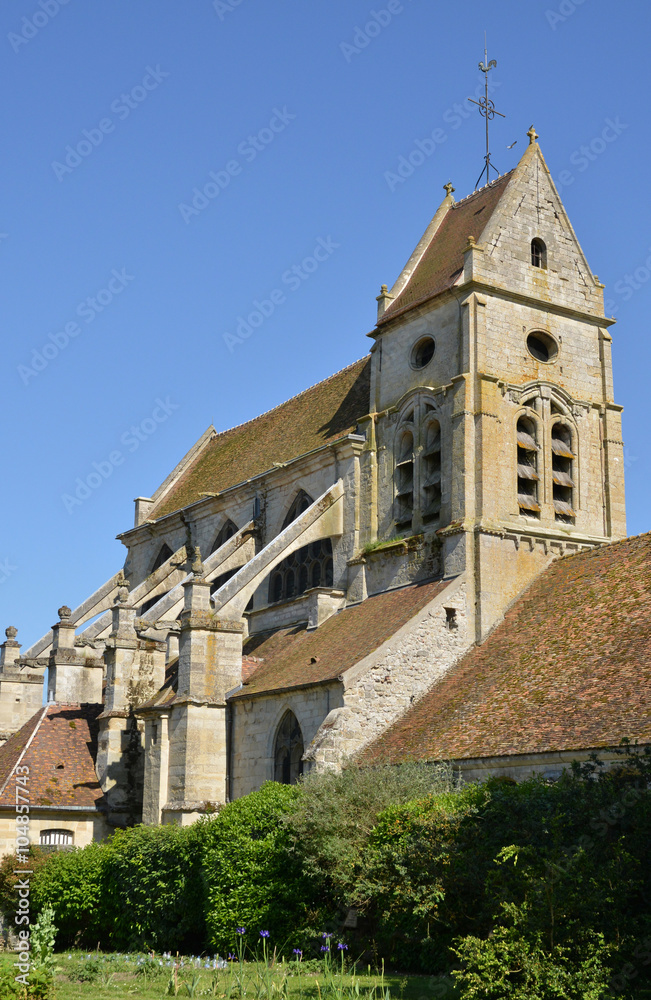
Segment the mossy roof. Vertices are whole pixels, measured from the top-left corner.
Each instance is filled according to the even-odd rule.
[[[95,770],[99,730],[98,717],[102,710],[102,705],[77,705],[49,704],[38,712],[0,748],[0,807],[16,807],[15,781],[12,776],[18,764],[29,767],[29,797],[32,807],[45,806],[69,806],[95,808],[100,804],[103,794]]]
[[[415,616],[447,586],[448,581],[437,580],[408,586],[379,594],[335,614],[314,630],[308,630],[305,624],[252,635],[244,645],[244,687],[232,697],[238,699],[254,695],[335,680],[345,671],[375,651]]]
[[[199,500],[202,493],[218,493],[272,469],[273,463],[282,463],[292,460],[355,431],[358,420],[370,411],[370,357],[367,356],[262,415],[213,437],[172,487],[151,510],[148,518],[157,519]]]
[[[478,242],[501,198],[514,171],[512,171],[494,180],[488,185],[450,207],[406,285],[386,311],[377,324],[381,326],[413,306],[423,303],[451,287],[459,276],[463,268],[463,250],[471,235]]]
[[[554,561],[519,599],[481,646],[475,647],[406,714],[360,754],[360,763],[395,763],[408,760],[466,759],[606,747],[619,744],[622,738],[651,743],[651,532]]]

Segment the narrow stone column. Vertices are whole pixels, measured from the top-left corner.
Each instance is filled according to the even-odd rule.
[[[28,666],[20,662],[19,655],[21,644],[16,641],[17,629],[11,625],[5,631],[6,641],[0,645],[0,746],[16,732],[40,709],[42,702],[43,678],[44,671],[42,667]]]
[[[52,628],[53,640],[49,663],[48,690],[48,700],[63,704],[98,704],[102,702],[102,691],[103,669],[102,661],[88,659],[82,649],[75,647],[75,627],[71,620],[71,611],[69,607],[63,606],[58,610],[59,620]]]
[[[162,813],[163,821],[192,822],[209,806],[226,802],[227,792],[226,694],[241,683],[242,636],[245,628],[243,621],[217,619],[210,607],[210,585],[204,578],[202,565],[195,560],[193,577],[185,584],[184,610],[182,614],[179,653],[178,690],[172,705],[170,724],[168,801]]]

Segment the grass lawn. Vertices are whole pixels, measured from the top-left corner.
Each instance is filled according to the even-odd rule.
[[[205,968],[206,960],[180,958],[177,976],[178,994],[174,993],[174,960],[160,956],[120,955],[71,951],[57,954],[56,1000],[118,1000],[129,997],[140,997],[146,1000],[160,1000],[168,996],[189,997],[217,997],[223,1000],[302,1000],[387,1000],[387,989],[391,1000],[452,1000],[456,995],[449,981],[436,977],[369,974],[369,969],[353,974],[328,973],[320,962],[313,960],[306,962],[297,976],[296,963],[276,962],[268,972],[262,964],[245,963],[241,982],[238,962],[224,969]],[[14,953],[0,954],[0,972],[13,974]],[[0,1000],[11,997],[10,993],[0,991]]]

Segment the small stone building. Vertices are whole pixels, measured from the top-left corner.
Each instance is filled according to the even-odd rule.
[[[347,760],[455,759],[473,775],[486,768],[520,774],[546,770],[626,737],[649,740],[648,689],[636,682],[649,668],[649,537],[626,541],[621,411],[613,396],[610,325],[603,308],[603,285],[589,269],[531,128],[528,147],[516,168],[456,203],[451,186],[392,290],[382,285],[369,354],[260,417],[221,433],[210,427],[154,494],[135,501],[135,525],[120,536],[127,550],[125,565],[77,609],[61,608],[57,624],[21,655],[13,630],[1,650],[0,717],[7,741],[0,751],[0,772],[10,784],[17,761],[30,758],[43,808],[61,807],[56,822],[80,843],[117,824],[186,822],[271,780],[293,782],[306,770],[339,767]],[[70,762],[85,798],[53,794],[49,741],[69,715]],[[38,681],[47,669],[47,709],[37,705]],[[73,828],[70,810],[90,805],[96,810]]]

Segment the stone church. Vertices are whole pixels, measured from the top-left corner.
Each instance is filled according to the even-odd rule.
[[[23,653],[12,627],[0,649],[0,848],[12,848],[15,767],[30,767],[33,839],[45,845],[80,845],[133,822],[186,824],[271,780],[291,783],[308,770],[406,760],[453,760],[463,773],[557,774],[567,761],[628,740],[649,742],[651,535],[626,540],[621,408],[613,398],[610,325],[603,306],[603,283],[592,273],[554,186],[532,126],[526,151],[516,168],[457,202],[451,186],[395,284],[381,289],[370,351],[362,359],[268,412],[228,431],[207,430],[152,496],[135,500],[135,525],[119,536],[127,551],[124,566],[74,611],[63,605],[51,630]],[[47,705],[41,703],[47,669]]]

